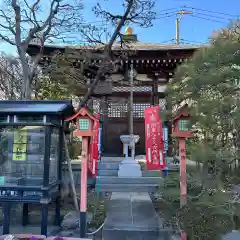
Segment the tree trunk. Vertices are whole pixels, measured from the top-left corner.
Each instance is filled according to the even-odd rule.
[[[18,51],[22,67],[23,73],[22,91],[21,92],[21,99],[26,100],[32,99],[31,98],[31,86],[29,69],[29,65],[26,58],[25,53],[21,50],[23,49],[18,49]]]
[[[74,182],[73,173],[71,164],[71,160],[69,154],[67,143],[66,136],[64,135],[65,152],[66,160],[67,160],[68,170],[69,177],[72,193],[73,198],[74,206],[77,212],[79,210],[79,206],[78,203],[76,190]]]
[[[119,34],[121,29],[125,22],[133,6],[134,1],[132,0],[130,0],[128,3],[127,7],[124,14],[119,22],[112,35],[109,41],[105,46],[103,54],[104,56],[103,60],[98,70],[95,78],[83,99],[80,103],[77,110],[78,111],[83,107],[85,106],[89,98],[92,94],[97,84],[102,76],[104,71],[103,71],[106,64],[109,60],[112,46]]]

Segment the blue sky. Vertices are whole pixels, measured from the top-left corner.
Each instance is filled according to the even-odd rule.
[[[181,21],[180,26],[180,39],[183,39],[181,43],[190,44],[198,44],[206,42],[214,28],[217,30],[228,25],[229,19],[240,17],[240,0],[228,0],[230,1],[222,0],[156,0],[156,5],[155,10],[157,14],[157,18],[154,22],[152,27],[147,29],[132,25],[135,34],[136,32],[139,41],[161,43],[171,43],[175,36],[175,24],[176,16],[175,11],[179,10],[184,6],[194,14],[184,16]],[[121,7],[122,0],[100,0],[103,7],[109,11],[114,12],[118,12]],[[92,7],[98,0],[84,0],[85,6],[84,17],[86,21],[95,21],[101,19],[96,19],[91,10]],[[10,53],[14,53],[14,48],[4,43],[0,43],[0,50]],[[108,30],[111,31],[112,27],[108,26]],[[42,2],[46,1],[49,2],[49,0],[42,0]]]
[[[177,0],[158,0],[157,3],[157,10],[161,15],[160,11],[166,9],[185,6],[189,7],[192,11],[194,15],[185,15],[182,19],[180,25],[180,38],[184,39],[188,41],[194,41],[188,43],[200,42],[198,43],[206,42],[213,29],[218,29],[222,27],[226,26],[229,20],[233,16],[224,15],[227,14],[236,15],[237,17],[240,16],[240,0],[228,0],[230,1],[222,0],[187,0],[183,1]],[[141,31],[141,37],[146,41],[163,42],[168,40],[174,38],[175,34],[175,20],[176,16],[172,16],[164,19],[160,19],[155,21],[155,27]],[[212,12],[226,13],[224,14],[217,14]]]

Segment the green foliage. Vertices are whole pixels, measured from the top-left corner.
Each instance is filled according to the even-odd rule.
[[[43,100],[62,100],[71,99],[72,96],[69,90],[61,84],[46,76],[43,76],[38,80],[36,92],[36,99]]]
[[[93,215],[92,221],[88,223],[88,228],[94,229],[98,229],[103,223],[106,217],[107,211],[106,207],[106,203],[107,199],[102,198],[98,198],[98,197],[94,195],[95,196],[90,196],[88,199],[88,205],[87,207],[88,211],[92,213]]]
[[[71,159],[77,159],[81,154],[82,149],[82,145],[79,139],[80,138],[72,138],[71,143],[68,148],[69,150],[69,155]]]
[[[168,92],[168,101],[172,101],[173,110],[176,110],[187,103],[192,117],[191,120],[194,132],[194,138],[187,145],[188,157],[192,160],[197,162],[200,166],[197,171],[188,172],[188,203],[182,210],[179,205],[179,179],[170,176],[167,181],[171,186],[163,189],[163,197],[168,217],[173,219],[177,222],[179,227],[187,232],[188,238],[196,240],[201,239],[220,239],[220,235],[234,228],[234,223],[233,218],[236,213],[237,205],[231,203],[229,191],[235,184],[240,184],[239,172],[238,168],[232,170],[232,166],[239,157],[239,147],[234,144],[233,132],[240,133],[240,54],[239,25],[235,24],[230,29],[226,29],[213,38],[209,46],[199,49],[189,61],[181,65],[177,70]],[[169,216],[169,212],[173,213]]]
[[[234,208],[229,202],[229,194],[225,192],[204,187],[200,174],[194,170],[188,169],[188,203],[184,208],[180,208],[180,199],[179,176],[179,172],[166,179],[163,190],[163,194],[161,200],[155,201],[155,206],[159,207],[159,209],[170,224],[175,225],[177,222],[177,228],[186,231],[189,239],[192,240],[203,240],[220,239],[221,235],[232,229],[234,224],[233,220]]]
[[[75,48],[71,49],[66,47],[65,52],[56,54],[52,58],[52,62],[50,66],[48,66],[47,71],[49,72],[51,79],[58,84],[66,88],[74,95],[78,96],[85,95],[88,89],[87,82],[88,84],[89,79],[94,78],[96,71],[96,67],[92,64],[93,60],[97,60],[100,59],[101,54],[92,54],[90,51],[83,48],[82,50],[76,50]]]
[[[188,62],[180,66],[177,70],[167,98],[172,101],[173,109],[177,109],[184,104],[188,103],[192,119],[193,128],[197,131],[193,142],[188,144],[188,155],[198,162],[202,162],[207,168],[211,168],[217,179],[224,180],[219,177],[223,172],[222,170],[232,164],[238,156],[238,150],[233,143],[233,131],[240,132],[240,113],[239,109],[240,101],[240,44],[237,25],[235,24],[227,31],[223,31],[216,37],[212,41],[210,46],[202,48],[196,52],[192,59]]]
[[[201,240],[215,240],[221,239],[222,234],[226,233],[231,230],[233,225],[232,222],[232,217],[224,206],[209,206],[210,202],[206,202],[206,200],[198,204],[194,203],[194,204],[190,203],[184,208],[179,211],[178,216],[179,222],[181,222],[182,227],[187,233],[188,239]]]
[[[63,100],[72,99],[73,95],[70,89],[66,88],[64,85],[57,81],[47,76],[40,76],[37,82],[35,98],[39,100]],[[78,156],[81,155],[81,144],[78,139],[72,138],[70,142],[68,142],[68,145],[69,155],[71,159],[77,159]],[[72,132],[76,129],[73,127],[71,127],[70,131]]]

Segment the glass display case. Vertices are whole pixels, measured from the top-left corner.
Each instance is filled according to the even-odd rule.
[[[23,203],[23,215],[27,220],[28,210],[27,204],[38,203],[42,204],[42,218],[41,235],[47,235],[47,210],[49,202],[56,201],[56,217],[60,218],[61,165],[63,161],[63,149],[64,119],[74,114],[74,110],[70,101],[0,101],[0,202],[4,203],[4,215],[3,234],[9,234],[9,212],[10,204],[19,203]]]
[[[0,128],[0,147],[1,145],[0,154],[1,158],[0,163],[0,185],[15,186],[42,186],[43,182],[44,162],[44,148],[45,150],[44,141],[45,135],[43,126],[18,126],[14,127],[10,126]]]

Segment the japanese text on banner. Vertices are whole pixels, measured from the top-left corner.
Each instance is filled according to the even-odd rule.
[[[163,138],[162,123],[159,116],[159,106],[155,106],[157,107],[153,107],[145,109],[145,130],[146,140],[145,138],[146,144],[146,152],[147,168],[150,169],[154,169],[165,168],[165,164],[163,152],[164,152],[164,145]]]

